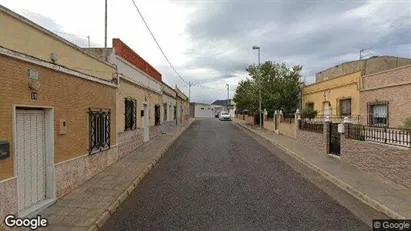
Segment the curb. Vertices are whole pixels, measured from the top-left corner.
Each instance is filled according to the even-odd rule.
[[[189,124],[185,126],[185,128],[174,137],[165,147],[161,149],[159,155],[155,158],[153,162],[147,166],[145,170],[137,176],[129,186],[118,196],[116,201],[115,201],[109,206],[105,210],[99,217],[95,223],[95,224],[89,227],[87,231],[93,231],[100,230],[106,222],[111,216],[126,199],[130,195],[134,189],[138,187],[143,179],[147,174],[161,158],[169,149],[191,125],[195,120],[192,120],[192,122],[188,122]]]
[[[321,175],[326,179],[338,187],[345,191],[359,200],[365,204],[384,214],[393,219],[406,219],[405,217],[399,214],[367,195],[353,188],[353,187],[334,176],[307,160],[291,151],[285,147],[272,141],[266,137],[258,133],[252,129],[236,121],[234,121],[235,124],[248,130],[261,137],[267,141],[273,144],[282,150],[286,153],[292,156],[296,159],[301,163],[313,170],[317,172]]]

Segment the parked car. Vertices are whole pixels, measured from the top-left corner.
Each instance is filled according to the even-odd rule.
[[[220,111],[219,118],[220,121],[225,120],[231,121],[231,115],[226,111],[222,111],[221,113]]]

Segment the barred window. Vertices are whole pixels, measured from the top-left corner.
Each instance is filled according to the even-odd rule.
[[[340,100],[340,112],[341,116],[350,116],[351,114],[351,99],[342,99],[344,100]]]
[[[110,148],[110,109],[93,109],[89,108],[89,113],[88,111],[89,117],[89,154],[93,154],[97,152],[105,150]]]
[[[125,98],[125,102],[124,100],[125,106],[125,131],[130,130],[134,130],[138,127],[136,126],[137,116],[137,102],[135,99],[129,98]]]
[[[160,125],[160,105],[155,105],[154,109],[155,115],[155,123],[156,127],[158,125]]]

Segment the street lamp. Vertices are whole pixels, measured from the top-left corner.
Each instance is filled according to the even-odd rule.
[[[227,88],[227,111],[229,111],[229,101],[230,103],[229,96],[229,84],[226,84]]]
[[[260,76],[261,78],[260,73],[260,47],[256,46],[253,46],[252,49],[254,50],[258,50],[258,80],[259,96],[259,124],[260,130],[262,127],[262,118],[261,113],[262,115],[261,106],[261,83]]]

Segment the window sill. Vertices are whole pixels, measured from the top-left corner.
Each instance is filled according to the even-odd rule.
[[[100,153],[110,149],[110,145],[109,147],[98,149],[93,150],[88,154],[91,155],[92,155]]]

